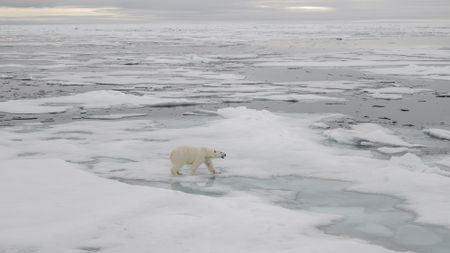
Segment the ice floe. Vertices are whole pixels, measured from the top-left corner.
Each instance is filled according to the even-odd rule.
[[[148,106],[176,106],[200,104],[207,102],[196,100],[196,101],[180,98],[163,98],[153,95],[138,96],[117,91],[111,90],[101,90],[97,91],[93,91],[72,95],[65,96],[44,98],[20,100],[11,100],[3,102],[0,102],[0,111],[12,113],[53,113],[62,112],[72,108],[76,108],[80,107],[87,108],[108,108],[120,106],[134,108]]]
[[[374,68],[366,69],[366,71],[374,74],[393,75],[416,76],[422,78],[435,79],[446,80],[450,80],[450,65],[437,62],[434,64],[429,64],[423,65],[411,64],[404,66],[400,67],[380,68]]]
[[[372,146],[383,145],[387,145],[397,147],[414,147],[418,145],[411,144],[405,141],[395,134],[393,131],[376,124],[370,123],[361,123],[363,124],[351,125],[349,129],[338,128],[329,130],[323,132],[324,136],[330,139],[339,143],[354,145]]]
[[[131,113],[127,114],[116,114],[98,115],[91,115],[83,116],[84,119],[90,119],[107,120],[123,119],[127,118],[140,117],[145,116],[148,114],[136,113]]]
[[[403,94],[408,94],[408,95],[412,94],[428,92],[430,92],[433,90],[421,88],[398,87],[384,87],[386,88],[369,89],[365,89],[362,91],[369,93],[369,95],[375,98],[386,99],[401,99]]]
[[[329,129],[330,127],[330,126],[323,122],[316,122],[310,125],[312,128],[325,129]]]
[[[426,138],[430,142],[439,142],[445,155],[424,159],[413,141],[402,130],[362,124],[337,129],[330,115],[306,114],[280,114],[243,108],[225,108],[215,112],[191,107],[181,118],[150,117],[127,108],[255,101],[314,102],[345,103],[344,97],[362,94],[375,98],[401,99],[404,95],[429,92],[421,87],[386,87],[389,83],[377,82],[375,74],[399,75],[395,80],[406,78],[448,80],[450,51],[443,38],[449,37],[448,23],[420,21],[416,23],[374,22],[349,24],[251,25],[239,27],[215,26],[180,27],[147,25],[2,26],[0,80],[8,87],[0,104],[0,111],[15,113],[55,113],[79,109],[82,114],[77,120],[62,124],[21,124],[0,128],[0,252],[144,252],[150,250],[164,252],[298,252],[392,252],[363,241],[325,235],[314,227],[328,224],[339,216],[318,214],[322,212],[337,214],[355,224],[355,230],[379,239],[390,237],[399,245],[417,245],[420,250],[444,238],[414,224],[411,220],[450,227],[449,180],[449,164],[445,142]],[[323,179],[315,181],[296,194],[273,187],[267,190],[264,179],[284,177],[319,177],[348,181],[344,190],[388,194],[401,198],[401,208],[416,213],[406,217],[409,223],[398,230],[374,216],[366,220],[363,214],[373,211],[362,207],[326,208],[309,212],[281,208],[272,202],[223,188],[224,194],[214,198],[177,192],[180,185],[201,185],[207,191],[210,177],[205,167],[201,167],[197,178],[182,177],[174,179],[169,176],[168,154],[173,147],[182,144],[212,146],[227,152],[229,158],[215,163],[222,179],[233,181],[240,177],[259,182],[261,193],[278,192],[302,202],[305,192],[315,189],[332,202],[359,205],[357,201],[345,202],[337,196],[321,190]],[[32,99],[15,100],[15,88],[23,85],[55,91]],[[174,191],[126,185],[115,181],[129,179],[167,183]],[[271,71],[284,68],[287,74],[278,80],[252,80],[252,71]],[[433,128],[423,132],[444,139],[449,134]],[[333,72],[319,81],[305,81],[327,72]],[[109,115],[106,107],[120,111]],[[52,97],[60,91],[68,96]],[[398,217],[389,212],[388,217],[393,220]],[[423,46],[423,41],[431,42],[429,46]],[[4,123],[10,124],[7,114]]]
[[[417,212],[417,221],[450,226],[448,194],[450,190],[450,181],[445,172],[424,162],[417,155],[409,154],[387,160],[376,158],[370,151],[354,149],[350,146],[335,145],[327,146],[325,141],[331,137],[343,143],[382,146],[415,147],[392,131],[374,124],[362,124],[353,126],[349,129],[337,129],[325,130],[324,136],[310,128],[311,124],[329,118],[329,115],[324,115],[322,119],[316,115],[291,114],[287,115],[238,107],[220,109],[215,117],[208,116],[188,117],[178,120],[141,120],[143,119],[110,121],[98,120],[88,120],[58,125],[44,126],[27,125],[3,128],[0,132],[0,147],[7,148],[7,152],[0,153],[0,159],[40,159],[57,158],[75,163],[84,169],[105,177],[131,179],[170,180],[168,155],[173,147],[185,144],[194,144],[198,146],[210,146],[227,152],[227,159],[215,162],[216,167],[225,176],[244,176],[260,178],[287,175],[311,176],[350,181],[354,183],[351,188],[358,191],[390,194],[406,199],[404,207]],[[207,169],[201,167],[199,171],[200,175],[208,175]]]
[[[347,100],[343,98],[326,96],[311,94],[299,94],[291,93],[269,92],[257,92],[253,93],[244,93],[226,96],[224,96],[224,99],[244,99],[241,101],[250,100],[262,100],[260,101],[269,100],[277,101],[294,102],[314,102],[321,101],[340,102],[344,102]]]
[[[393,154],[404,153],[410,151],[410,149],[406,147],[379,147],[381,148],[377,148],[377,152],[378,151],[385,154]]]
[[[436,138],[444,140],[450,140],[450,132],[449,130],[433,128],[429,128],[431,129],[425,129],[424,132],[425,133],[430,136]]]
[[[187,112],[183,113],[183,115],[192,116],[218,116],[218,113],[215,111],[205,110],[199,109],[197,109],[191,112]]]
[[[25,160],[1,160],[0,195],[3,203],[0,212],[0,251],[9,252],[89,252],[93,251],[120,252],[144,252],[150,249],[159,252],[212,252],[291,252],[300,250],[320,252],[328,252],[332,249],[349,252],[394,252],[381,247],[350,239],[344,239],[326,235],[314,228],[331,221],[335,216],[314,213],[298,210],[291,210],[275,206],[255,197],[239,193],[219,198],[195,195],[161,189],[129,185],[97,177],[81,171],[73,165],[58,159],[29,159]]]

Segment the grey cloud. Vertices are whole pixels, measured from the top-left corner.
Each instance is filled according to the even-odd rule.
[[[135,20],[182,20],[207,21],[211,20],[234,21],[244,20],[265,21],[277,20],[281,21],[342,19],[385,19],[406,18],[410,19],[419,18],[450,18],[450,0],[320,0],[70,0],[0,0],[0,6],[19,7],[57,7],[66,6],[108,8],[120,8],[125,15]],[[287,11],[281,7],[287,6],[322,6],[331,8],[335,11],[323,13],[317,12]],[[262,4],[268,8],[261,8]]]

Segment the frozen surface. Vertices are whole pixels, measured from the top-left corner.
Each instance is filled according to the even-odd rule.
[[[445,80],[450,80],[450,66],[446,65],[431,65],[433,66],[425,65],[421,65],[412,64],[400,67],[384,68],[377,68],[367,69],[368,72],[378,74],[385,74],[411,76],[416,76],[421,78],[425,78]]]
[[[345,129],[339,128],[325,131],[323,134],[328,138],[339,143],[355,145],[382,145],[397,146],[412,147],[416,146],[405,141],[396,135],[390,130],[375,124],[368,123],[351,126],[351,129]]]
[[[138,96],[117,91],[109,90],[111,91],[100,90],[102,91],[94,91],[68,96],[45,98],[30,100],[12,100],[4,102],[0,102],[0,111],[12,113],[26,113],[61,112],[75,107],[88,108],[106,108],[122,106],[123,107],[165,106],[176,106],[197,104],[206,102],[199,101],[195,101],[179,98],[181,99],[162,98],[150,95]],[[50,106],[50,104],[56,105],[58,106]]]
[[[225,177],[221,176],[187,180],[178,180],[174,182],[145,180],[122,180],[128,183],[133,184],[165,188],[188,193],[220,197],[233,190],[244,191],[251,190],[254,194],[267,198],[284,207],[295,210],[302,209],[322,213],[329,213],[339,214],[339,219],[335,220],[333,224],[321,226],[322,230],[332,234],[341,234],[366,240],[393,250],[417,252],[425,251],[429,253],[434,252],[444,253],[450,245],[446,240],[449,236],[449,231],[441,227],[415,223],[414,219],[415,215],[398,207],[402,204],[402,200],[379,194],[366,194],[349,190],[350,182],[305,177],[289,176],[274,177],[263,179],[258,179],[251,177]],[[420,231],[424,235],[435,239],[412,243],[410,242],[417,239],[415,230],[409,231],[410,227]],[[402,240],[397,239],[402,236]]]
[[[216,166],[226,175],[241,175],[264,178],[279,175],[294,175],[315,176],[359,182],[351,187],[362,191],[392,194],[408,200],[406,206],[418,213],[418,221],[450,226],[450,217],[446,211],[450,207],[446,197],[450,187],[450,180],[437,168],[428,165],[415,155],[409,153],[401,157],[394,157],[390,160],[381,160],[374,158],[368,151],[342,147],[334,148],[321,144],[327,139],[308,126],[322,118],[315,116],[300,115],[295,117],[278,115],[267,111],[260,111],[239,107],[218,110],[219,117],[197,117],[189,124],[184,121],[171,121],[163,122],[143,120],[111,121],[86,121],[50,126],[30,126],[6,128],[1,132],[1,145],[9,151],[1,154],[2,158],[26,157],[33,158],[57,158],[82,164],[86,169],[107,177],[153,179],[169,180],[168,169],[170,165],[167,157],[173,147],[178,145],[194,143],[199,146],[211,146],[227,152],[227,159],[216,162]],[[393,131],[374,124],[359,124],[350,129],[333,129],[324,131],[324,135],[347,144],[382,145],[416,147],[397,136]],[[207,170],[200,170],[202,175]],[[409,180],[403,181],[406,176]]]
[[[376,98],[387,99],[400,99],[402,98],[402,94],[411,94],[418,93],[429,92],[432,90],[428,89],[415,88],[403,87],[387,87],[389,88],[369,89],[365,89],[362,91],[369,93],[372,97]]]
[[[61,160],[53,159],[31,159],[27,160],[1,160],[2,171],[0,195],[3,201],[0,211],[0,250],[4,252],[85,252],[94,251],[117,252],[146,252],[150,249],[159,252],[183,251],[188,252],[255,252],[296,252],[300,250],[323,252],[330,252],[331,249],[349,252],[392,252],[381,247],[367,244],[359,241],[328,236],[319,231],[314,227],[331,220],[334,216],[287,209],[269,204],[262,200],[242,193],[216,198],[146,187],[133,186],[97,177],[81,171],[75,166]]]
[[[450,149],[445,138],[450,124],[448,73],[450,58],[448,21],[413,21],[405,23],[379,23],[213,26],[99,25],[3,26],[0,38],[0,196],[3,201],[0,210],[0,252],[145,252],[149,249],[160,252],[336,252],[380,252],[399,251],[446,253],[450,247],[449,160]],[[228,159],[215,161],[215,165],[222,174],[214,179],[202,165],[199,177],[170,177],[168,155],[175,146],[183,144],[209,146],[226,151]]]
[[[411,150],[406,147],[381,147],[376,149],[382,153],[389,154],[393,154],[404,153],[409,151]]]
[[[425,133],[432,137],[441,139],[446,140],[450,140],[450,132],[449,130],[433,128],[431,129],[425,129],[424,132]]]

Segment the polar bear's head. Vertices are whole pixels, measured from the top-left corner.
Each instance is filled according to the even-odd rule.
[[[224,152],[213,149],[207,149],[208,157],[213,158],[220,158],[224,159],[226,157],[226,153],[224,153]]]

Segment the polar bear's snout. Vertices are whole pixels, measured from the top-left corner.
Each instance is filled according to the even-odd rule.
[[[214,150],[215,157],[224,159],[226,157],[226,153],[220,151]]]

